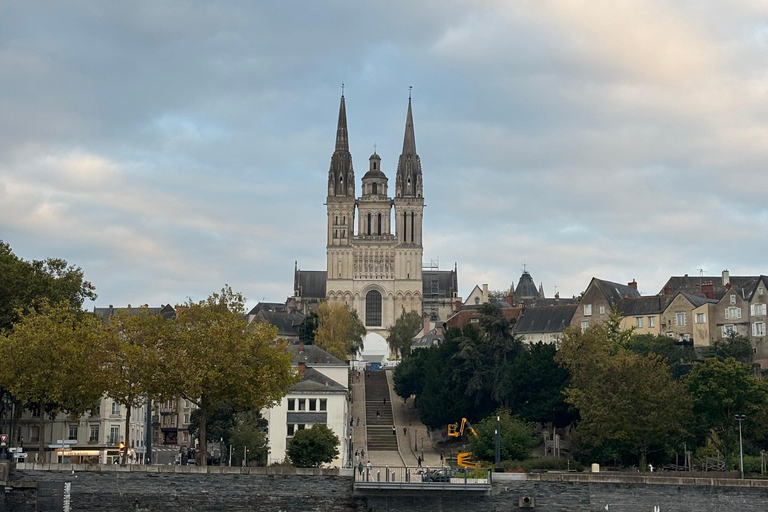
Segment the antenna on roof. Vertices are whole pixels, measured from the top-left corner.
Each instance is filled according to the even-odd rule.
[[[696,270],[699,272],[700,278],[700,287],[701,287],[703,279],[704,271],[705,270],[700,268]]]
[[[412,92],[413,86],[409,86],[409,100],[411,100],[412,96]]]
[[[344,97],[344,92],[345,84],[344,85],[343,81],[341,85],[342,97]]]

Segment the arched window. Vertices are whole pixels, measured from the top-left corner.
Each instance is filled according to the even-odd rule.
[[[371,227],[371,215],[372,214],[368,213],[367,218],[367,229],[368,235],[370,235],[372,234]]]
[[[381,326],[382,316],[382,298],[380,293],[376,290],[371,290],[366,295],[366,326],[376,327]]]
[[[377,232],[378,236],[381,236],[382,226],[382,222],[381,213],[379,213],[378,216],[378,223]]]
[[[377,183],[373,183],[372,186],[372,195],[377,195]]]

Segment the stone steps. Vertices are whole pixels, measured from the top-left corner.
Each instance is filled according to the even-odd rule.
[[[384,371],[372,371],[367,373],[365,390],[366,410],[366,430],[368,451],[398,451],[397,436],[392,433],[394,423],[389,390],[389,385]]]

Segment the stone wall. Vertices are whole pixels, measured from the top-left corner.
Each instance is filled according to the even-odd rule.
[[[0,511],[34,512],[36,497],[35,482],[71,482],[72,510],[83,511],[280,511],[381,512],[385,511],[420,512],[446,512],[535,510],[541,512],[593,512],[612,511],[653,511],[656,506],[660,511],[689,512],[755,512],[768,510],[768,481],[697,478],[678,478],[576,474],[549,474],[535,475],[509,474],[495,475],[492,493],[464,491],[354,491],[350,472],[343,470],[306,470],[285,468],[205,468],[171,466],[130,467],[102,466],[63,471],[51,464],[36,470],[29,464],[12,472]],[[534,507],[521,509],[520,500],[527,497]]]

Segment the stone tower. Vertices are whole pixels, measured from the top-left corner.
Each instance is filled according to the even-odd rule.
[[[345,101],[342,94],[335,151],[332,157],[328,183],[327,210],[328,218],[326,295],[331,303],[344,303],[356,310],[368,330],[384,335],[404,310],[422,312],[422,221],[423,207],[421,166],[415,147],[411,102],[409,98],[403,150],[398,163],[394,200],[388,196],[388,179],[381,167],[381,157],[375,152],[369,159],[369,169],[362,179],[362,195],[355,200],[354,175],[348,141]],[[353,232],[357,213],[357,232]],[[391,218],[394,206],[395,221]]]

